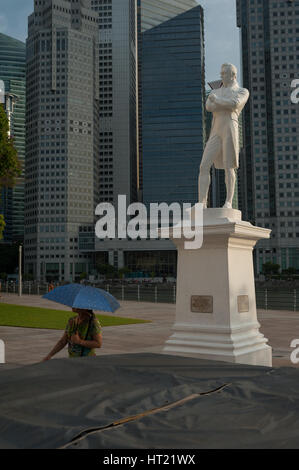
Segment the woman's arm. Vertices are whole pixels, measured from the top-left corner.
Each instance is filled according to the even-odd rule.
[[[71,337],[71,342],[75,344],[77,344],[83,347],[91,349],[96,348],[101,348],[102,346],[102,334],[97,334],[93,335],[93,340],[82,340],[79,335],[78,332]]]
[[[65,331],[62,337],[51,351],[43,360],[42,362],[49,360],[57,353],[63,349],[66,345],[68,342],[68,337],[66,332]]]

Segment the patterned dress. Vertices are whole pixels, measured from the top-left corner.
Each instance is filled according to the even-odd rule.
[[[71,317],[68,322],[65,330],[68,336],[68,349],[69,357],[94,356],[96,356],[95,349],[86,348],[79,345],[75,344],[70,341],[71,336],[77,332],[78,332],[81,339],[88,341],[92,341],[95,335],[103,333],[99,322],[96,318],[91,322],[87,338],[86,337],[87,332],[89,324],[89,320],[83,322],[77,325],[77,317]]]

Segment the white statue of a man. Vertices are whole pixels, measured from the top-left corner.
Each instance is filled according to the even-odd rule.
[[[210,93],[206,105],[207,111],[212,112],[213,116],[212,128],[209,139],[205,148],[200,167],[199,182],[199,202],[203,204],[206,209],[207,205],[208,192],[210,184],[210,170],[213,163],[216,169],[224,169],[227,195],[226,196],[225,208],[232,208],[232,204],[235,188],[236,176],[235,169],[239,167],[239,115],[247,102],[249,97],[249,90],[240,87],[237,81],[237,68],[231,64],[223,64],[221,71],[222,87]]]

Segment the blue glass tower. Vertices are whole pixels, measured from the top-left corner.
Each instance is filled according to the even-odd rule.
[[[205,143],[205,66],[204,43],[204,21],[202,6],[198,6],[143,33],[142,62],[142,124],[143,146],[143,202],[148,205],[152,202],[180,203],[187,202],[193,204],[198,201],[198,191],[197,187],[199,167]]]
[[[14,143],[24,171],[25,155],[25,87],[26,83],[25,76],[25,63],[26,59],[25,44],[18,40],[0,33],[0,79],[4,81],[6,93],[15,99],[15,104],[10,116],[10,133],[14,139]],[[9,243],[16,241],[22,241],[24,233],[24,174],[22,174],[14,188],[6,188],[1,190],[0,207],[0,211],[4,216],[6,224],[3,241]],[[6,108],[7,113],[10,111]]]

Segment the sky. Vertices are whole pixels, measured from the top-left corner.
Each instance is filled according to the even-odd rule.
[[[236,0],[196,0],[204,7],[205,13],[205,35],[206,57],[206,77],[207,81],[211,81],[219,79],[220,68],[222,63],[227,62],[234,63],[240,71],[240,54],[239,31],[236,25]],[[24,41],[27,35],[27,17],[33,10],[33,0],[0,0],[0,32],[18,39]]]
[[[235,64],[240,72],[240,30],[236,24],[236,0],[197,0],[200,5],[204,8],[205,22],[205,47],[206,69],[206,77],[207,81],[219,80],[221,65],[228,62]]]

